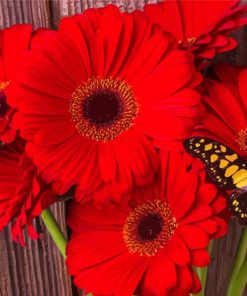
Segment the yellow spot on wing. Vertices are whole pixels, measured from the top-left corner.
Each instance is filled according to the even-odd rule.
[[[220,162],[219,168],[220,167],[221,168],[225,168],[229,163],[229,161],[222,159]]]
[[[212,149],[213,147],[213,145],[211,144],[207,144],[207,146],[206,144],[204,148],[206,152],[207,151],[208,151]]]
[[[233,179],[233,183],[235,184],[239,182],[245,178],[247,178],[247,170],[243,169],[241,169],[235,173],[232,177]]]
[[[239,167],[240,166],[234,165],[232,165],[226,169],[225,173],[225,177],[230,177],[231,176],[238,171]]]
[[[232,205],[237,206],[239,205],[239,202],[237,200],[233,200]]]
[[[239,181],[236,185],[237,188],[241,188],[247,186],[247,178],[242,179],[240,182]]]
[[[221,145],[220,146],[221,152],[226,152],[226,150],[227,150],[225,146]]]
[[[217,161],[218,157],[218,155],[214,154],[213,153],[210,157],[210,161],[213,162]]]
[[[238,156],[235,152],[234,154],[230,155],[226,155],[225,158],[231,162],[235,162],[233,161],[237,160]]]

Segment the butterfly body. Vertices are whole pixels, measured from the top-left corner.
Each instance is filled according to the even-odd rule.
[[[198,137],[195,137],[188,139],[184,142],[184,146],[188,153],[194,157],[200,159],[205,164],[206,170],[211,179],[221,188],[235,190],[228,202],[230,211],[240,219],[241,224],[247,224],[247,162],[232,149],[216,141],[210,139]]]

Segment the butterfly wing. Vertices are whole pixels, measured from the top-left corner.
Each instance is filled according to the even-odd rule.
[[[219,186],[225,189],[232,189],[239,188],[238,184],[242,179],[247,178],[247,165],[246,161],[242,158],[234,151],[230,148],[220,143],[210,139],[204,138],[195,137],[189,139],[184,142],[184,146],[188,153],[194,157],[198,158],[205,164],[206,168],[208,174],[215,183]],[[246,184],[247,186],[247,179]]]
[[[247,165],[246,161],[230,148],[220,143],[210,139],[197,137],[188,139],[184,142],[184,146],[187,152],[196,158],[200,159],[205,165],[208,174],[214,182],[224,189],[237,189],[233,193],[228,201],[228,205],[229,209],[233,215],[239,218],[240,225],[241,224],[247,225]]]
[[[247,193],[246,188],[242,188],[244,189],[235,190],[232,194],[230,198],[229,200],[228,198],[228,207],[232,215],[233,215],[239,218],[239,223],[243,225],[247,225]]]

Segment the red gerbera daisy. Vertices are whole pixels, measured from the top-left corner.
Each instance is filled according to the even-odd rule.
[[[196,128],[195,133],[197,135],[208,137],[219,141],[227,145],[243,156],[247,156],[247,92],[246,88],[247,80],[247,69],[226,64],[220,64],[213,68],[218,80],[206,79],[203,91],[205,95],[204,97],[204,101],[206,108],[206,115],[201,125]]]
[[[247,19],[244,15],[247,10],[246,6],[242,6],[238,7],[240,0],[224,1],[214,1],[202,0],[198,1],[190,0],[167,0],[158,4],[149,4],[144,7],[144,10],[151,20],[165,30],[173,34],[176,38],[181,49],[189,49],[194,52],[197,58],[201,61],[205,59],[212,59],[216,54],[230,50],[236,47],[237,43],[233,38],[229,37],[229,33],[235,29],[247,23]]]
[[[16,132],[11,123],[14,110],[9,106],[5,91],[10,84],[13,76],[16,71],[16,67],[20,57],[20,53],[27,49],[30,41],[32,29],[31,25],[15,25],[8,29],[0,30],[0,141],[8,143],[14,140]]]
[[[39,216],[43,210],[55,201],[55,194],[51,189],[38,175],[35,167],[30,160],[23,154],[24,146],[24,142],[17,138],[13,143],[4,145],[0,147],[0,230],[8,224],[11,220],[15,220],[12,230],[14,240],[19,241],[24,245],[23,234],[23,229],[27,224],[28,232],[31,238],[36,239],[38,235],[33,227],[32,222],[33,218]]]
[[[226,200],[219,195],[215,186],[205,180],[205,171],[199,162],[184,153],[165,153],[163,160],[163,168],[164,176],[161,183],[157,180],[150,186],[136,188],[128,202],[117,204],[109,203],[102,209],[95,207],[91,203],[83,205],[73,202],[70,207],[68,219],[68,223],[72,230],[72,236],[67,249],[67,264],[71,275],[75,276],[75,285],[95,295],[109,295],[122,296],[133,295],[136,291],[141,295],[177,295],[182,296],[197,292],[201,289],[196,276],[192,271],[191,266],[205,266],[209,264],[209,255],[205,249],[211,238],[221,236],[227,232],[227,223],[219,217],[219,213],[226,208]]]
[[[46,180],[56,181],[56,190],[62,194],[72,186],[79,183],[77,194],[79,200],[92,192],[98,202],[106,201],[111,195],[116,200],[121,199],[121,194],[126,193],[132,188],[133,184],[145,184],[151,181],[158,167],[159,161],[155,147],[165,142],[167,149],[181,147],[181,142],[189,133],[197,118],[200,96],[193,89],[201,80],[200,74],[195,71],[192,54],[183,51],[173,50],[174,46],[173,38],[152,26],[143,13],[137,12],[132,14],[122,13],[113,5],[100,9],[91,9],[82,14],[61,20],[59,32],[50,31],[36,36],[29,51],[22,59],[22,65],[15,85],[12,89],[12,102],[19,110],[16,117],[16,123],[24,137],[29,141],[27,151],[42,172]]]

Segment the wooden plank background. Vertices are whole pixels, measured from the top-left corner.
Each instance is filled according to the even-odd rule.
[[[10,227],[6,227],[0,234],[0,296],[76,296],[81,293],[72,285],[70,277],[67,274],[65,265],[63,259],[53,244],[43,225],[42,221],[37,221],[37,226],[43,229],[43,239],[36,241],[27,240],[27,245],[25,249],[12,242],[10,231]],[[0,29],[18,23],[32,23],[36,28],[42,26],[56,28],[58,22],[61,17],[80,12],[89,7],[99,7],[111,3],[119,5],[123,11],[130,11],[136,8],[142,8],[144,3],[159,2],[156,0],[149,1],[139,0],[118,0],[112,1],[94,0],[0,0]],[[228,236],[219,240],[214,243],[212,262],[210,267],[206,290],[206,296],[225,296],[229,274],[236,250],[242,229],[235,221],[232,221]],[[226,60],[242,65],[247,65],[247,43],[241,45],[235,52],[225,55],[220,58]],[[58,204],[53,207],[53,211],[65,233],[66,233],[64,204]],[[236,35],[239,40],[247,40],[247,34],[246,29],[240,29]]]

